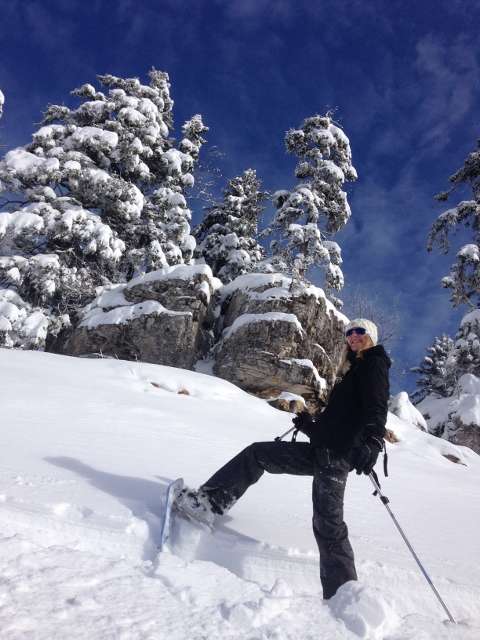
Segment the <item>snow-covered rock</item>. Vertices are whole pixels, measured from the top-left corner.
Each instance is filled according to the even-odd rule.
[[[428,396],[417,405],[427,422],[429,431],[454,443],[469,447],[480,454],[480,379],[472,374],[464,374],[458,381],[455,395],[444,399],[432,394]]]
[[[96,299],[84,309],[78,325],[49,346],[50,351],[76,355],[94,353],[191,369],[196,360],[206,355],[211,342],[207,318],[210,300],[219,283],[212,275],[209,267],[205,265],[197,266],[179,265],[159,270],[134,279],[123,285],[119,285],[101,290]]]
[[[219,341],[215,348],[214,374],[227,379],[252,392],[266,398],[278,397],[283,391],[301,395],[314,407],[319,397],[323,395],[333,380],[343,341],[343,329],[347,319],[334,308],[321,289],[312,285],[292,288],[290,278],[280,273],[258,274],[251,273],[240,276],[223,287],[219,292],[221,307],[219,330]]]
[[[213,359],[213,373],[263,398],[277,398],[284,392],[303,396],[312,408],[332,383],[337,361],[343,342],[344,316],[335,310],[321,289],[310,285],[290,292],[290,279],[281,274],[245,274],[223,287],[207,264],[168,266],[132,279],[128,283],[100,289],[95,300],[84,308],[77,326],[62,333],[48,344],[48,351],[73,355],[95,353],[168,365],[192,368],[195,362],[208,357]]]
[[[391,398],[389,402],[389,410],[400,419],[415,426],[423,431],[427,431],[428,428],[425,419],[420,411],[411,403],[407,392],[402,391]]]

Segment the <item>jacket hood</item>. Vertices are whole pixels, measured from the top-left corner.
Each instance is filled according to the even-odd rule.
[[[378,357],[383,358],[386,362],[388,367],[391,367],[392,362],[390,358],[382,345],[377,345],[368,349],[363,352],[363,356],[366,360],[366,358]]]

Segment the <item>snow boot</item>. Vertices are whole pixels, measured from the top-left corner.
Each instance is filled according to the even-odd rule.
[[[213,527],[215,520],[215,514],[207,494],[200,489],[195,490],[185,487],[178,495],[173,505],[176,510],[191,520],[204,524],[211,528]]]

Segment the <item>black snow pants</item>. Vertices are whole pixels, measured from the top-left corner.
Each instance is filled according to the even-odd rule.
[[[346,482],[350,466],[345,459],[331,456],[327,450],[314,448],[308,443],[284,442],[259,442],[250,445],[214,474],[201,488],[207,493],[215,512],[224,513],[236,502],[251,485],[258,481],[265,471],[269,473],[313,476],[312,496],[313,506],[313,530],[320,554],[320,577],[325,600],[332,597],[340,586],[348,581],[357,579],[353,551],[348,538],[348,530],[343,518],[343,502]]]

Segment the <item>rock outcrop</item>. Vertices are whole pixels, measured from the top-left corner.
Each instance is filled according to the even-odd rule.
[[[238,278],[220,290],[221,311],[219,315],[222,324],[217,327],[218,342],[215,347],[214,373],[261,397],[274,398],[286,391],[303,396],[309,406],[315,407],[333,382],[343,343],[343,335],[346,318],[336,310],[326,298],[322,290],[312,286],[292,288],[291,279],[279,274],[247,274]]]
[[[480,454],[480,426],[474,423],[466,424],[463,423],[459,416],[454,416],[452,420],[452,425],[449,425],[448,436],[449,441],[455,444],[465,446],[470,448],[477,453]]]
[[[102,290],[94,301],[83,310],[78,324],[50,343],[48,350],[71,355],[85,355],[96,354],[192,369],[199,359],[213,358],[213,373],[232,382],[250,392],[273,402],[286,393],[304,397],[309,408],[316,408],[333,382],[342,349],[345,319],[326,298],[322,290],[313,286],[292,286],[291,279],[279,274],[246,274],[223,287],[207,265],[178,265]]]
[[[209,266],[194,266],[180,265],[145,275],[124,285],[119,285],[105,290],[84,310],[80,323],[61,337],[50,346],[49,350],[74,355],[102,354],[129,360],[138,359],[143,361],[190,369],[198,359],[205,355],[212,343],[211,327],[213,319],[208,319],[211,310],[210,299],[220,282],[212,276]]]

